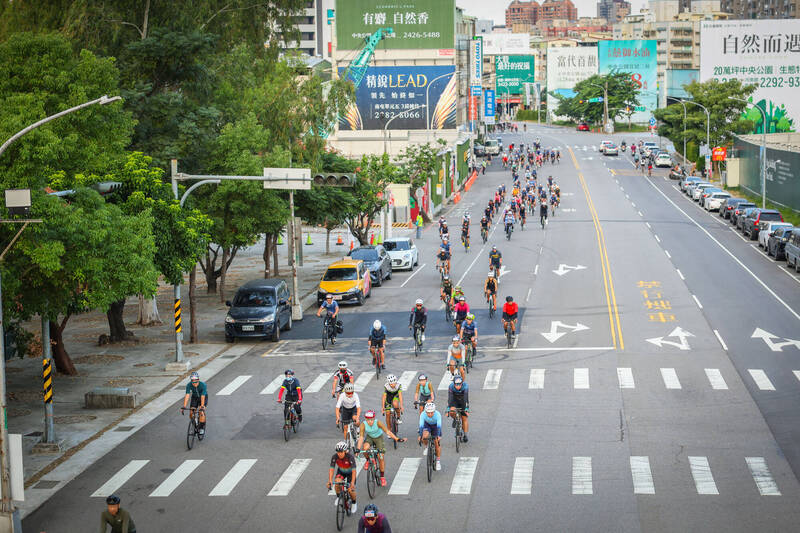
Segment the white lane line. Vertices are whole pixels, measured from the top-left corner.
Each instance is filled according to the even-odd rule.
[[[528,290],[525,301],[528,302],[530,298],[532,292],[532,288],[531,286]]]
[[[451,381],[452,383],[453,375],[447,370],[445,370],[444,374],[436,390],[447,390]]]
[[[483,388],[485,390],[493,390],[498,389],[502,373],[502,369],[490,369],[487,373],[484,381]]]
[[[618,379],[620,388],[628,388],[632,389],[635,388],[635,384],[634,379],[631,368],[617,368]]]
[[[666,250],[664,250],[665,253],[668,258],[671,259],[671,257],[670,253]]]
[[[643,215],[641,211],[638,211],[638,215],[641,217],[643,217]]]
[[[91,497],[100,497],[105,498],[114,493],[120,488],[143,467],[150,462],[148,460],[132,460],[117,472],[92,494]]]
[[[267,495],[270,496],[287,496],[293,487],[311,462],[311,458],[294,458]]]
[[[765,458],[761,457],[745,457],[746,461],[761,496],[780,496],[781,494],[772,476],[766,463]]]
[[[529,385],[529,389],[543,389],[544,387],[545,369],[531,369],[530,372]],[[800,379],[800,376],[797,377]]]
[[[760,390],[776,391],[774,386],[771,381],[763,370],[759,369],[747,369],[756,384]]]
[[[667,389],[682,389],[681,385],[674,368],[661,368],[660,371],[662,375],[662,378]]]
[[[230,395],[243,384],[247,381],[253,376],[250,375],[242,375],[237,377],[233,380],[227,385],[218,391],[216,394],[221,396],[226,395]]]
[[[521,352],[530,351],[556,352],[565,351],[605,351],[614,350],[617,348],[611,346],[583,347],[577,346],[579,347],[541,347],[519,348],[513,348],[509,349],[504,347],[487,347],[481,348],[481,352],[506,351],[517,351]]]
[[[792,371],[796,378],[800,381],[800,370],[794,370]]]
[[[413,380],[417,373],[417,371],[404,371],[401,375],[398,381],[403,391],[408,391],[411,385],[412,380]]]
[[[479,457],[460,457],[450,489],[450,494],[462,494],[466,495],[470,494],[472,481],[477,468]]]
[[[718,495],[719,493],[711,471],[707,457],[703,456],[689,456],[690,469],[696,486],[697,493],[703,495]]]
[[[265,358],[263,357],[268,357],[271,355],[275,355],[286,345],[288,341],[284,340],[281,340],[273,347],[269,350],[263,353],[262,353],[260,357]]]
[[[573,457],[572,460],[573,464],[572,483],[572,494],[578,495],[581,494],[593,494],[592,481],[592,461],[591,457]]]
[[[719,369],[711,369],[707,368],[704,369],[710,384],[714,390],[728,390],[728,387]]]
[[[625,192],[624,191],[624,187],[620,186],[621,191]]]
[[[532,480],[534,464],[534,457],[517,457],[515,460],[510,494],[515,495],[530,495],[532,492]]]
[[[717,329],[713,330],[720,344],[725,351],[729,350],[726,344],[719,333]]]
[[[412,484],[420,465],[422,458],[417,457],[411,458],[404,458],[401,463],[388,492],[389,495],[408,495]]]
[[[258,460],[255,459],[241,459],[236,463],[212,490],[209,494],[209,496],[228,496],[241,480]]]
[[[477,260],[477,259],[483,255],[482,253],[484,249],[484,247],[482,247],[476,256],[465,271],[464,272],[461,277],[456,284],[456,285],[460,285],[463,280],[471,269]]]
[[[626,193],[625,195],[626,199],[630,199],[629,195]]]
[[[630,466],[634,489],[634,494],[655,494],[655,489],[648,456],[630,456]]]
[[[538,275],[538,271],[539,265],[537,265],[539,264],[535,265],[534,271],[534,275]]]
[[[692,296],[696,303],[699,309],[703,309],[703,307],[696,295],[692,294]]]
[[[273,394],[282,384],[284,379],[285,379],[283,375],[279,375],[263,389],[263,390],[259,393],[263,395],[268,394]]]
[[[730,251],[687,213],[683,210],[652,182],[649,183],[671,204],[703,232],[724,251],[752,277],[771,295],[779,302],[796,318],[800,321],[800,314],[792,308],[782,299],[740,260]]]
[[[425,267],[427,263],[424,263],[424,264],[418,267],[416,271],[411,274],[401,285],[401,289],[403,287],[418,273]]]
[[[359,375],[354,384],[354,388],[356,392],[360,392],[364,390],[367,385],[368,385],[372,378],[376,374],[372,371],[367,372],[363,372]]]
[[[202,460],[185,460],[182,464],[159,485],[154,491],[149,494],[149,497],[169,497],[175,489],[204,461]]]
[[[319,392],[322,388],[333,375],[330,373],[322,373],[317,376],[314,380],[305,390],[305,392],[310,393],[314,393]]]
[[[680,278],[685,281],[685,278],[681,271],[678,269],[676,269],[677,272]]]
[[[651,223],[646,222],[646,227],[647,225],[648,229],[652,229],[651,225],[649,224]]]
[[[661,240],[658,235],[654,235],[656,241],[660,243],[661,241]]]
[[[632,207],[636,208],[636,204],[633,202],[631,202]]]
[[[575,389],[589,389],[589,377],[588,368],[575,368],[573,380]]]

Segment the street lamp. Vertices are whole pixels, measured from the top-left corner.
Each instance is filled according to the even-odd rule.
[[[427,104],[422,104],[402,111],[388,120],[384,126],[383,131],[384,145],[384,149],[383,153],[386,154],[387,152],[387,139],[386,137],[387,133],[387,129],[390,123],[397,118],[400,117],[409,112],[423,107],[427,107]]]
[[[711,150],[710,145],[710,113],[708,109],[704,106],[692,100],[680,100],[681,102],[694,104],[702,108],[705,112],[707,116],[707,143],[706,145],[708,150]]]
[[[763,117],[762,128],[761,159],[761,176],[762,198],[762,208],[766,209],[766,133],[767,123],[765,111],[761,107],[741,98],[730,96],[727,98],[742,102],[759,110]]]
[[[596,84],[588,82],[586,83],[589,85],[600,88],[603,92],[604,96],[603,95],[604,109],[604,131],[608,133],[608,84],[607,80],[603,86]]]
[[[686,161],[686,123],[687,109],[685,103],[681,100],[675,97],[667,96],[666,98],[667,100],[672,99],[676,101],[682,105],[684,110],[683,127],[683,152],[684,164]]]

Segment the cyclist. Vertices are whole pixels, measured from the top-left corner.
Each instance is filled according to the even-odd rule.
[[[440,289],[440,299],[447,305],[452,306],[452,297],[454,289],[453,288],[452,282],[448,274],[445,274],[442,278]]]
[[[460,285],[456,285],[453,290],[452,299],[453,302],[457,302],[461,297],[464,297],[464,292],[461,286]]]
[[[480,221],[481,233],[483,239],[487,238],[484,236],[488,235],[488,233],[490,226],[490,221],[489,219],[485,214]]]
[[[441,220],[440,222],[440,226],[439,230],[440,234],[440,238],[445,239],[445,237],[449,237],[449,229],[447,225],[447,221],[445,220]]]
[[[454,320],[457,333],[459,333],[463,322],[464,322],[468,314],[470,309],[468,305],[464,296],[460,296],[458,299],[458,303],[454,306],[455,317]]]
[[[353,422],[358,423],[361,412],[360,400],[358,395],[354,390],[354,385],[349,383],[342,388],[345,394],[339,396],[336,405],[336,418],[337,426],[341,423],[345,440],[347,437],[347,425]]]
[[[403,406],[402,387],[395,375],[391,374],[387,378],[384,387],[382,400],[383,410],[386,420],[387,427],[390,426],[390,410],[393,406],[395,410],[398,424],[402,423],[401,417],[404,411]]]
[[[427,380],[427,376],[424,374],[420,374],[415,392],[414,401],[418,404],[420,413],[422,412],[426,403],[434,401],[435,397],[433,388]]]
[[[332,345],[335,344],[335,340],[337,333],[336,320],[339,310],[339,305],[333,298],[333,294],[327,294],[324,301],[321,305],[316,314],[319,318],[324,310],[326,314],[325,320],[329,320],[333,321],[333,334],[330,340]]]
[[[426,340],[424,335],[427,319],[427,309],[423,306],[424,303],[422,299],[417,299],[414,306],[411,311],[409,319],[409,328],[414,334],[414,327],[419,326],[421,329],[422,337],[422,341]]]
[[[506,302],[503,306],[502,313],[504,332],[507,331],[508,326],[511,326],[512,335],[516,334],[515,328],[518,316],[518,304],[514,302],[512,296],[506,296]]]
[[[495,277],[494,270],[488,272],[487,278],[485,282],[484,290],[487,301],[491,300],[493,308],[496,312],[496,301],[497,285],[497,281]]]
[[[106,498],[107,510],[101,513],[101,532],[105,533],[107,526],[111,526],[112,533],[118,532],[121,533],[136,533],[136,526],[128,511],[120,507],[121,500],[115,493]]]
[[[448,346],[447,361],[451,375],[455,375],[457,368],[463,379],[465,373],[464,370],[464,363],[466,354],[466,350],[461,341],[460,337],[457,335],[452,338],[452,344]]]
[[[548,207],[546,201],[542,201],[540,205],[540,221],[543,227],[545,226],[547,222],[548,212]]]
[[[358,533],[392,533],[392,531],[387,518],[383,513],[379,513],[376,504],[370,503],[365,507],[364,514],[359,520],[358,527]]]
[[[490,220],[491,220],[492,217],[494,212],[494,205],[492,201],[490,201],[488,205],[484,210],[484,217]]]
[[[181,409],[181,415],[185,411],[188,404],[190,409],[190,414],[193,415],[195,410],[199,408],[199,434],[202,435],[205,433],[206,420],[206,415],[205,411],[208,405],[208,393],[206,384],[200,381],[199,375],[196,371],[191,373],[190,378],[190,382],[186,385],[183,406]]]
[[[496,246],[492,246],[492,248],[489,254],[490,264],[490,270],[494,270],[497,276],[499,277],[499,272],[501,268],[502,264],[502,254],[498,251]]]
[[[461,325],[460,331],[461,343],[471,342],[473,346],[473,358],[477,351],[477,346],[478,336],[477,325],[474,319],[474,314],[469,313],[464,321]]]
[[[463,242],[467,248],[468,246],[469,238],[470,220],[470,216],[466,213],[462,222],[461,232],[461,236],[462,244]]]
[[[299,380],[294,377],[294,371],[288,368],[284,374],[285,378],[279,391],[278,403],[283,402],[285,393],[284,414],[284,420],[288,419],[290,405],[293,401],[295,404],[294,408],[299,422],[302,422],[302,413],[301,409],[302,397],[302,391]]]
[[[448,416],[453,417],[453,427],[455,427],[455,413],[456,409],[464,410],[461,414],[463,431],[463,442],[468,442],[468,437],[467,435],[469,427],[468,419],[469,403],[469,388],[463,376],[456,376],[448,388],[448,405],[449,411]]]
[[[520,216],[521,228],[524,229],[524,226],[526,222],[526,211],[525,204],[524,202],[520,204]]]
[[[430,402],[425,405],[424,412],[420,414],[419,425],[419,433],[418,442],[426,446],[423,454],[427,455],[427,444],[429,438],[434,438],[435,451],[436,455],[436,470],[441,471],[441,449],[440,445],[441,431],[441,416],[434,403]]]
[[[380,320],[375,320],[368,336],[368,347],[371,354],[373,356],[372,361],[374,367],[376,364],[375,356],[379,357],[379,364],[383,370],[385,367],[385,349],[387,337],[387,332],[385,327],[381,324]]]
[[[347,361],[340,361],[338,364],[338,369],[334,374],[332,388],[332,397],[339,399],[338,398],[344,386],[349,383],[354,383],[354,373],[347,368]]]
[[[450,246],[447,236],[444,236],[441,244],[440,244],[438,257],[440,265],[446,265],[446,273],[450,273],[450,259],[451,255]]]
[[[349,482],[349,492],[352,503],[351,512],[356,512],[357,508],[356,497],[356,462],[353,453],[347,449],[348,447],[347,442],[341,441],[335,445],[335,452],[331,459],[327,488],[330,489],[334,483],[334,473],[335,475],[335,490],[337,497],[340,495],[341,489],[340,483],[347,479]]]
[[[515,204],[512,203],[512,209],[508,210],[505,215],[504,220],[504,229],[506,233],[513,231],[513,227],[515,223],[515,216],[513,211],[515,210]]]
[[[395,441],[403,442],[407,439],[402,439],[397,436],[382,422],[375,418],[375,412],[372,410],[367,410],[364,416],[364,420],[359,427],[359,438],[356,449],[366,451],[374,446],[378,451],[378,460],[380,472],[380,480],[381,486],[386,486],[385,471],[385,464],[384,455],[386,450],[383,435],[385,434]],[[364,466],[365,471],[370,467],[368,461]]]
[[[557,205],[557,199],[555,194],[553,190],[550,196],[551,214],[554,215],[555,213],[555,209]]]

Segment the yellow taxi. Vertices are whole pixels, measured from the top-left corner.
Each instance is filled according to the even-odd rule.
[[[363,305],[366,298],[370,296],[372,286],[369,271],[365,263],[361,260],[355,260],[347,258],[329,264],[321,279],[317,294],[317,306],[321,305],[327,294],[332,294],[334,299],[339,302],[356,301],[359,305]]]

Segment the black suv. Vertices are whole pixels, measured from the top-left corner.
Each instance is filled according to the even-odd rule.
[[[370,271],[371,280],[375,286],[381,286],[384,279],[390,280],[392,276],[391,259],[388,253],[382,245],[365,245],[351,250],[347,255],[353,259],[362,260]]]
[[[742,226],[742,232],[752,240],[757,239],[760,228],[760,223],[765,222],[783,222],[783,217],[778,210],[760,209],[758,210],[753,210],[745,220]]]
[[[226,301],[226,305],[230,308],[225,319],[225,338],[227,342],[233,342],[236,337],[270,337],[274,341],[278,341],[281,329],[288,330],[292,329],[292,318],[290,298],[290,293],[286,281],[279,279],[258,279],[247,282],[238,289],[232,301]]]
[[[785,246],[792,232],[795,228],[791,226],[783,226],[775,229],[774,231],[770,236],[767,242],[767,255],[775,257],[776,260],[785,260]]]

